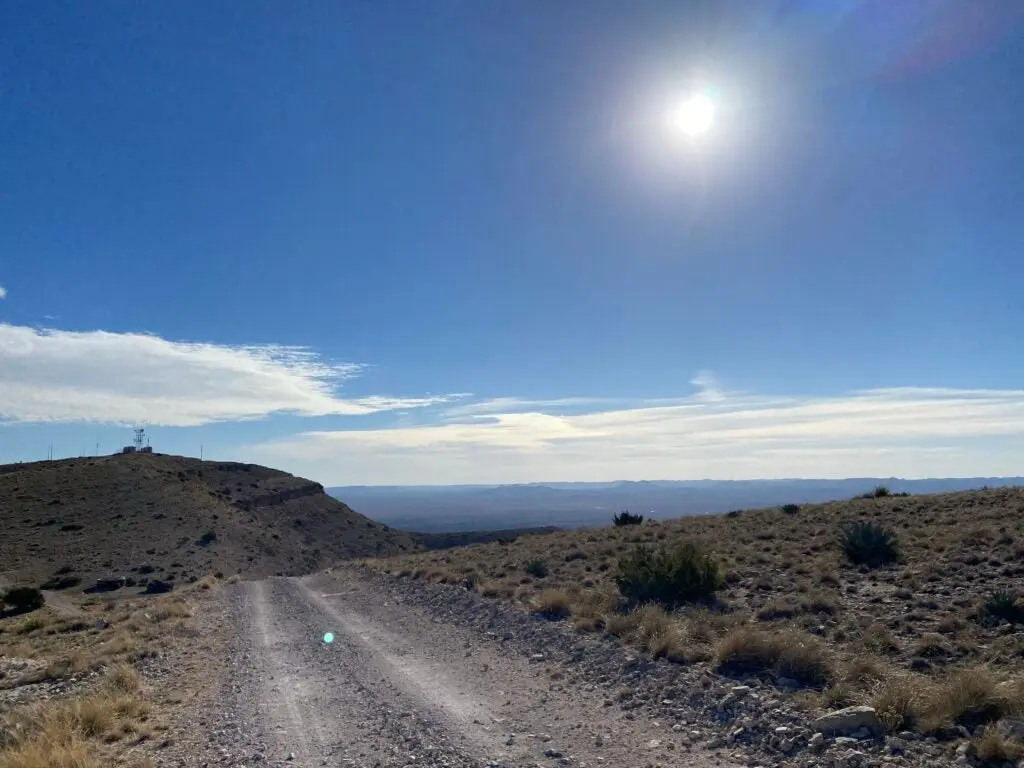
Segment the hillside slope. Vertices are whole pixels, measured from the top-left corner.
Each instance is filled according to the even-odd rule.
[[[208,461],[155,454],[132,454],[0,466],[0,580],[44,583],[62,569],[67,577],[81,579],[83,587],[108,574],[184,581],[213,572],[256,577],[306,574],[345,558],[396,553],[417,547],[410,537],[366,518],[325,493],[319,484],[259,465]]]

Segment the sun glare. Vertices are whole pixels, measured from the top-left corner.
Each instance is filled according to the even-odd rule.
[[[676,122],[679,128],[687,135],[696,137],[705,133],[710,129],[713,123],[715,109],[714,104],[708,96],[701,94],[696,94],[684,102],[679,108],[676,115]]]

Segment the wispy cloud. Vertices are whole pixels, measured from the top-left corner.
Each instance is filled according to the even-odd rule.
[[[721,390],[708,375],[695,377],[698,393],[664,404],[589,411],[572,415],[501,408],[502,400],[488,402],[497,409],[464,410],[463,421],[388,429],[310,432],[252,448],[253,455],[333,483],[514,482],[549,479],[605,480],[609,479],[785,477],[800,476],[1011,474],[1019,470],[1017,460],[1024,445],[1024,390],[974,390],[927,388],[878,389],[825,397],[734,395]]]
[[[0,300],[6,299],[8,294],[6,288],[2,285],[0,285]]]
[[[445,409],[444,415],[452,419],[480,416],[487,417],[497,414],[504,414],[550,410],[557,411],[620,405],[630,401],[624,399],[583,397],[540,399],[527,399],[511,397],[503,397],[456,405]]]
[[[0,324],[0,422],[99,422],[186,426],[259,418],[275,413],[291,413],[306,416],[354,415],[421,407],[449,401],[446,397],[403,398],[380,396],[344,398],[337,394],[339,384],[361,372],[359,364],[327,362],[307,348],[275,345],[233,346],[205,343],[178,342],[143,334],[47,330]]]

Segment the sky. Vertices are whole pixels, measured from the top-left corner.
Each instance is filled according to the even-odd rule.
[[[0,5],[0,463],[114,452],[143,425],[156,451],[267,464],[331,485],[719,478],[1020,475],[1024,453],[1024,216],[1024,102],[1017,97],[1024,68],[1024,5],[996,0],[719,0],[700,2],[405,0],[383,3],[224,1],[52,3],[11,0]],[[693,132],[680,115],[698,97],[714,108],[707,130]]]

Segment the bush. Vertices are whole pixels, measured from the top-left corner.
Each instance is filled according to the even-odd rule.
[[[524,569],[528,574],[537,578],[543,578],[547,576],[549,572],[549,569],[546,563],[543,559],[537,558],[529,561],[525,564]]]
[[[797,514],[800,510],[800,505],[790,503],[788,504],[782,505],[781,509],[783,513],[790,514]]]
[[[769,672],[780,678],[789,678],[810,686],[824,686],[834,675],[830,658],[819,640],[811,635],[794,631],[775,633],[741,626],[728,634],[717,644],[715,660],[717,670],[723,674],[738,675],[754,675]]]
[[[169,592],[173,589],[173,585],[164,581],[153,579],[148,582],[144,591],[145,594],[161,594]]]
[[[994,625],[1004,621],[1011,623],[1024,623],[1024,607],[1014,593],[1006,591],[997,591],[992,593],[979,608],[978,615],[980,623],[988,625]]]
[[[643,515],[636,514],[632,514],[628,511],[624,511],[619,514],[613,516],[614,525],[618,527],[633,525],[638,525],[642,523],[644,519]]]
[[[852,564],[874,567],[893,562],[898,559],[899,554],[897,541],[893,533],[875,524],[867,522],[858,522],[846,526],[840,531],[839,544]]]
[[[40,586],[40,589],[56,591],[71,588],[77,586],[81,583],[81,578],[73,575],[63,575],[59,576],[55,576]]]
[[[636,604],[656,603],[669,608],[674,608],[684,603],[710,600],[722,584],[722,578],[718,565],[710,554],[703,553],[694,543],[686,542],[672,552],[664,549],[653,552],[645,547],[639,547],[620,559],[616,582],[622,595]]]
[[[0,605],[8,605],[8,612],[16,615],[30,612],[42,608],[45,603],[45,599],[41,591],[34,587],[21,586],[8,589],[0,599]]]
[[[548,589],[543,591],[533,600],[533,612],[549,620],[559,620],[569,617],[572,612],[571,600],[564,591],[556,589]]]
[[[201,546],[206,546],[217,540],[217,535],[214,530],[210,530],[205,533],[199,538],[197,543]]]

